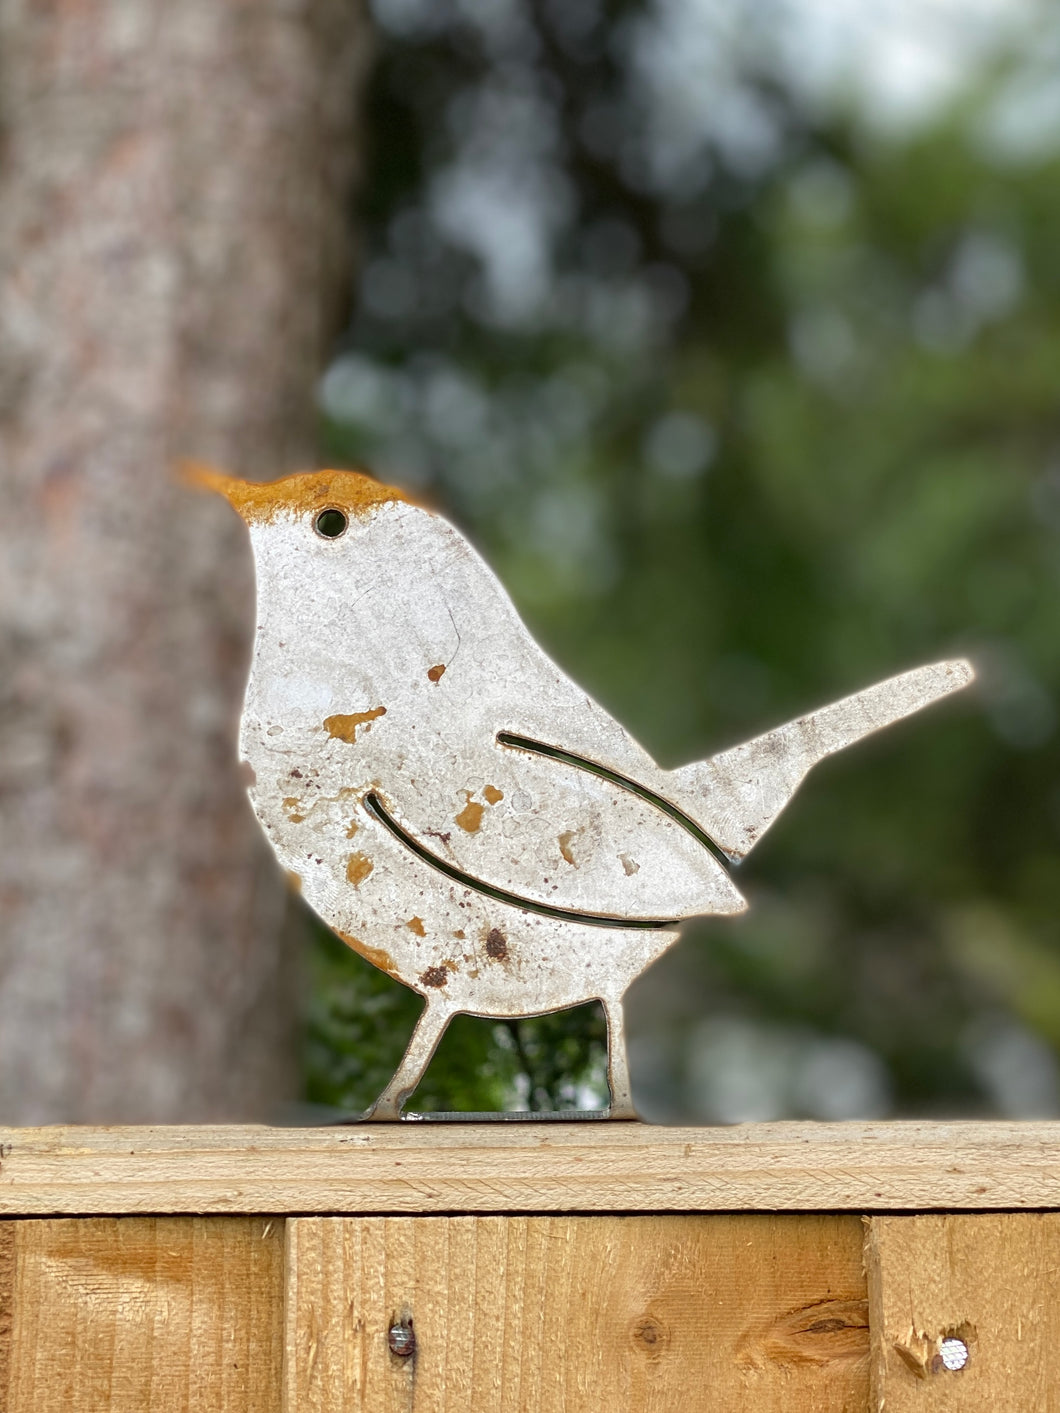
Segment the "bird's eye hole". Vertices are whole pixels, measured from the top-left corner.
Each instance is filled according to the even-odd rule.
[[[327,508],[319,513],[314,523],[315,531],[324,538],[333,539],[340,537],[346,530],[348,525],[348,518],[344,512],[335,508]]]

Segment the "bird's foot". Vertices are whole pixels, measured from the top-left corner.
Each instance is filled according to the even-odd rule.
[[[640,1117],[630,1099],[617,1102],[612,1102],[605,1115],[608,1120],[627,1121],[640,1121]]]
[[[404,1101],[404,1097],[392,1099],[382,1096],[360,1114],[360,1121],[385,1122],[398,1122],[402,1120],[402,1109]]]

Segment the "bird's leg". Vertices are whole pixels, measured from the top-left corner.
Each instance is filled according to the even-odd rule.
[[[453,1013],[446,1005],[428,1000],[419,1018],[397,1071],[375,1102],[364,1112],[363,1119],[378,1121],[399,1121],[404,1104],[418,1085]]]
[[[611,1099],[608,1114],[609,1119],[634,1120],[638,1118],[632,1098],[624,1026],[624,1013],[621,997],[613,998],[601,998],[607,1022],[608,1042],[608,1081]]]

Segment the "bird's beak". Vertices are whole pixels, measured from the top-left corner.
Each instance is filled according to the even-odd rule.
[[[188,484],[214,492],[223,496],[235,510],[246,518],[244,512],[248,497],[248,489],[253,484],[231,475],[207,464],[188,460],[179,463],[178,471],[181,479]]]

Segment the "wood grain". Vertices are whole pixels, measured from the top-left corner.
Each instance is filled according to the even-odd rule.
[[[981,1413],[985,1410],[1054,1413],[1060,1409],[1060,1213],[999,1215],[938,1215],[872,1218],[866,1248],[872,1334],[872,1408],[890,1413],[930,1413],[934,1408],[952,1413]],[[963,1339],[970,1353],[961,1371],[946,1370],[940,1358],[940,1341],[949,1335]]]
[[[288,1222],[285,1413],[408,1413],[600,1413],[605,1410],[789,1413],[862,1413],[868,1398],[866,1305],[860,1220],[849,1217],[604,1217],[306,1218]],[[396,1321],[412,1328],[416,1351],[405,1358],[390,1351],[387,1332]]]
[[[1060,1208],[1060,1123],[790,1123],[673,1129],[620,1123],[403,1124],[284,1130],[253,1126],[1,1129],[0,1216],[76,1214],[249,1213],[349,1213],[835,1210],[849,1211]]]
[[[16,1224],[12,1222],[0,1222],[0,1413],[7,1413],[10,1357],[15,1267],[15,1236]]]
[[[194,1413],[266,1413],[279,1409],[282,1365],[282,1223],[250,1218],[168,1219],[64,1219],[15,1223],[14,1317],[11,1332],[5,1413]]]

